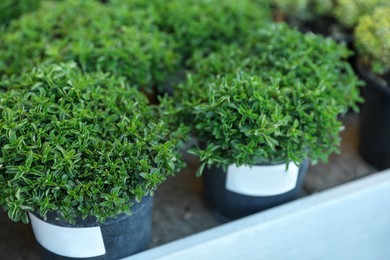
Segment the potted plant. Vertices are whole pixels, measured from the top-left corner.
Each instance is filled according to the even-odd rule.
[[[161,94],[167,94],[172,95],[173,91],[173,86],[185,80],[185,69],[194,67],[192,60],[194,55],[204,57],[214,50],[218,49],[220,45],[230,42],[245,40],[246,36],[253,30],[262,26],[265,22],[269,22],[271,18],[270,6],[269,1],[260,1],[244,0],[240,1],[232,0],[172,0],[134,1],[112,0],[109,4],[120,9],[124,7],[132,10],[137,9],[145,10],[149,15],[153,17],[153,23],[162,32],[170,36],[175,43],[176,50],[181,56],[180,66],[161,84],[159,90]]]
[[[153,93],[155,87],[159,85],[171,72],[176,70],[180,59],[175,49],[174,43],[170,36],[160,31],[154,23],[155,17],[149,11],[141,9],[131,9],[124,6],[120,8],[93,0],[80,1],[76,0],[69,0],[59,2],[43,1],[38,9],[23,16],[11,23],[0,36],[0,74],[11,76],[30,69],[43,62],[65,62],[74,60],[83,71],[88,72],[98,71],[109,72],[117,76],[126,77],[130,84],[139,88],[148,93]]]
[[[375,8],[382,6],[389,5],[389,2],[386,0],[337,0],[336,6],[334,10],[334,15],[340,24],[341,24],[346,28],[353,30],[362,16],[370,14],[374,11]]]
[[[178,48],[183,58],[182,63],[190,67],[193,65],[189,60],[195,52],[200,52],[205,55],[219,48],[219,45],[237,41],[245,41],[246,36],[252,31],[260,27],[265,23],[271,21],[271,15],[269,1],[260,1],[244,0],[240,1],[230,0],[172,0],[168,1],[162,0],[154,0],[153,3],[159,14],[157,22],[157,26],[163,31],[172,36],[178,44]]]
[[[356,108],[355,103],[359,100],[358,81],[349,64],[343,61],[349,54],[347,49],[331,40],[310,34],[305,35],[283,24],[276,25],[272,24],[253,33],[243,45],[230,45],[202,60],[197,61],[197,68],[175,92],[175,98],[181,121],[188,125],[191,133],[199,140],[199,144],[191,152],[199,156],[201,164],[198,174],[203,172],[205,199],[216,215],[225,220],[235,219],[293,199],[298,191],[305,173],[308,159],[314,163],[319,159],[326,160],[329,154],[338,150],[342,125],[336,118],[350,106]]]
[[[124,78],[119,78],[100,73],[82,74],[74,62],[57,65],[47,65],[21,76],[10,84],[6,91],[0,92],[0,205],[7,212],[10,219],[16,221],[31,222],[37,240],[43,248],[47,259],[52,259],[72,257],[79,258],[96,257],[96,259],[118,259],[145,249],[150,239],[152,200],[151,196],[158,185],[168,176],[178,171],[182,164],[179,147],[181,128],[173,132],[156,112],[156,108],[149,106],[146,97],[136,89],[129,87]]]
[[[332,37],[338,41],[345,41],[349,44],[349,48],[353,48],[353,29],[356,25],[359,17],[372,12],[376,7],[388,4],[388,0],[338,0],[334,1],[326,0],[295,0],[291,1],[287,0],[274,0],[276,8],[276,20],[285,20],[304,31],[310,31]]]
[[[360,120],[359,150],[364,159],[369,163],[379,169],[390,168],[390,124],[389,120],[390,116],[390,45],[389,41],[390,37],[390,6],[377,8],[373,14],[361,17],[355,31],[359,59],[357,68],[360,75],[366,82],[366,86],[363,90],[363,94],[365,101],[363,105]]]

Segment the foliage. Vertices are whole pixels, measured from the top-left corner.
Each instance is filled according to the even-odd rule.
[[[42,0],[3,0],[1,1],[0,2],[0,26],[3,25],[8,25],[10,21],[18,17],[24,13],[29,11],[34,10],[38,7],[41,1]]]
[[[376,9],[373,14],[364,16],[360,19],[355,31],[356,45],[359,53],[371,67],[374,73],[379,74],[383,74],[390,73],[390,6],[388,7],[381,7]]]
[[[325,161],[330,153],[337,151],[340,140],[339,135],[342,125],[337,119],[338,115],[345,112],[350,105],[356,109],[355,103],[359,100],[358,81],[349,64],[343,60],[349,55],[349,51],[342,45],[338,45],[334,41],[310,34],[305,35],[282,24],[263,28],[252,35],[245,44],[227,46],[205,59],[196,59],[197,69],[175,93],[176,100],[181,100],[177,107],[181,120],[191,127],[191,133],[199,139],[201,145],[192,151],[199,156],[204,165],[209,164],[225,167],[231,164],[248,165],[259,163],[281,162],[292,161],[298,164],[307,158],[315,162],[320,159]]]
[[[332,16],[332,11],[334,7],[334,1],[330,0],[274,0],[275,6],[284,14],[290,18],[295,19],[301,21],[308,21],[313,20],[321,16]]]
[[[260,27],[266,22],[270,21],[271,15],[269,4],[269,0],[243,0],[239,1],[233,0],[168,0],[153,0],[155,6],[159,13],[158,27],[165,32],[171,34],[179,45],[179,49],[185,58],[189,58],[192,54],[194,50],[202,51],[206,54],[216,49],[222,44],[237,41],[244,41],[250,32]]]
[[[25,15],[12,23],[0,36],[0,74],[12,75],[17,74],[21,71],[26,71],[38,64],[42,63],[74,61],[86,72],[98,71],[109,72],[118,76],[124,76],[135,86],[147,89],[159,82],[163,81],[170,72],[175,70],[179,60],[171,37],[161,32],[154,26],[153,19],[146,10],[139,9],[117,8],[92,0],[79,1],[75,0],[69,0],[60,2],[45,1],[38,10]]]
[[[336,19],[345,28],[350,29],[356,26],[358,19],[364,15],[372,13],[375,8],[381,6],[388,5],[390,4],[388,0],[334,0],[336,1],[328,0],[273,0],[277,8],[290,19],[306,22],[318,19],[321,17],[331,17]]]
[[[122,213],[129,213],[134,199],[138,201],[144,196],[151,193],[167,176],[175,173],[182,165],[179,150],[184,129],[180,128],[173,133],[158,115],[156,108],[148,106],[147,98],[134,88],[129,87],[124,79],[111,76],[99,72],[87,74],[82,74],[74,63],[42,67],[24,75],[19,80],[13,82],[18,86],[0,94],[0,204],[7,211],[10,218],[15,221],[21,220],[27,222],[26,211],[38,212],[43,217],[50,211],[58,211],[65,220],[73,224],[75,218],[93,216],[100,222]]]
[[[352,28],[356,26],[360,17],[364,15],[371,14],[375,8],[381,6],[386,5],[390,5],[390,2],[387,0],[337,0],[337,3],[335,11],[335,15],[339,22],[348,28]]]

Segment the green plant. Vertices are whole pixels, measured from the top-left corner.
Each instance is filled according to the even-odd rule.
[[[242,0],[240,1],[232,0],[170,0],[152,0],[159,13],[158,27],[165,32],[172,35],[178,44],[178,48],[185,58],[190,58],[194,50],[202,51],[206,54],[216,49],[222,44],[237,41],[244,41],[250,32],[260,27],[271,19],[271,14],[268,0]]]
[[[294,20],[302,22],[312,21],[322,17],[335,18],[344,28],[349,29],[355,27],[360,17],[364,15],[372,13],[375,8],[381,6],[389,5],[389,0],[314,0],[274,0],[275,6],[285,15],[291,20]]]
[[[390,73],[390,6],[388,7],[379,7],[370,15],[363,16],[360,20],[355,30],[355,35],[357,48],[364,61],[370,66],[374,73],[381,75]]]
[[[271,25],[255,32],[244,44],[227,46],[205,59],[196,60],[196,70],[175,92],[180,120],[190,126],[192,134],[198,138],[200,146],[191,151],[199,156],[203,167],[207,164],[225,167],[231,164],[244,165],[252,165],[258,163],[283,162],[292,161],[298,164],[308,158],[314,162],[320,159],[325,161],[330,153],[337,151],[340,140],[339,133],[343,127],[337,119],[338,115],[345,112],[350,105],[356,109],[355,103],[360,100],[357,86],[358,80],[348,63],[342,60],[348,57],[349,51],[342,45],[338,45],[332,40],[310,34],[305,35],[284,25],[279,25]]]
[[[27,222],[27,211],[38,212],[43,217],[50,211],[58,211],[66,222],[74,223],[75,217],[96,217],[97,221],[102,222],[121,213],[130,213],[130,207],[134,200],[138,201],[144,196],[151,193],[167,176],[175,173],[182,165],[179,150],[183,127],[173,132],[157,113],[157,109],[148,105],[148,99],[134,88],[129,87],[123,78],[118,78],[101,73],[82,74],[74,63],[42,67],[23,75],[16,88],[0,93],[0,203],[12,220]]]
[[[352,28],[356,26],[360,17],[372,13],[375,8],[381,6],[390,5],[390,2],[387,0],[337,0],[337,4],[334,12],[337,20],[347,28]]]
[[[162,82],[171,71],[175,71],[179,61],[179,57],[175,52],[174,44],[169,36],[159,31],[157,27],[153,25],[153,19],[146,10],[127,8],[123,6],[119,8],[92,0],[79,1],[75,0],[68,0],[61,2],[44,1],[38,10],[25,15],[12,23],[0,36],[0,74],[13,75],[30,69],[38,64],[43,63],[74,61],[86,72],[97,71],[109,72],[118,76],[125,76],[133,85],[148,90],[157,83]]]
[[[287,16],[291,19],[295,19],[299,21],[310,21],[316,19],[321,16],[332,16],[332,11],[334,7],[334,1],[330,0],[274,0],[275,5],[283,14]]]
[[[10,21],[29,11],[34,10],[38,7],[41,1],[42,0],[2,0],[0,3],[0,25],[7,25],[11,22]]]

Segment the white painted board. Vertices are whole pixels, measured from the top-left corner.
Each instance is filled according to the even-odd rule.
[[[128,258],[133,260],[166,259],[206,260],[211,259],[264,259],[287,260],[294,259],[307,260],[311,259],[322,260],[332,259],[377,260],[390,259],[390,170],[389,170],[301,199],[215,228],[147,251]]]

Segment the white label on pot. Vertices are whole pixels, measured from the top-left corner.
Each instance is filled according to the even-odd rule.
[[[86,257],[92,257],[104,255],[106,252],[100,227],[73,228],[57,226],[46,222],[29,213],[29,215],[34,233],[37,240],[44,248],[54,253],[62,256],[79,258]]]
[[[297,183],[299,168],[294,163],[290,163],[287,172],[286,169],[286,164],[253,166],[242,166],[230,165],[227,170],[226,189],[239,194],[253,196],[267,196],[278,195],[289,191],[295,188]]]

